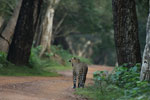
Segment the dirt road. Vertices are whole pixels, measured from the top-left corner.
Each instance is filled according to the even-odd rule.
[[[59,77],[0,77],[0,100],[88,100],[83,98],[82,98],[73,94],[72,83],[72,72],[70,71],[60,71],[62,72],[58,72],[63,75]],[[99,66],[89,66],[89,68],[86,85],[92,82],[91,80],[92,76],[92,73],[97,70],[107,70],[111,71],[112,69],[111,67]]]

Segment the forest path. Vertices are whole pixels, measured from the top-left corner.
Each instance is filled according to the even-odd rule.
[[[73,94],[74,89],[72,89],[72,74],[71,70],[67,71],[64,71],[58,72],[63,75],[62,76],[56,77],[5,77],[1,76],[0,79],[0,100],[88,100],[86,99],[80,98],[80,97]],[[89,69],[87,77],[86,85],[91,83],[92,81],[93,72],[94,72],[97,70],[106,70],[110,71],[114,68],[110,67],[102,66],[91,65],[93,66],[89,66]]]

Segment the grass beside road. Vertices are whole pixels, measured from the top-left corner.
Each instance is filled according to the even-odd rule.
[[[67,61],[74,55],[71,55],[68,51],[64,50],[61,47],[53,46],[51,48],[51,53],[45,53],[44,57],[40,58],[39,57],[38,55],[40,51],[40,47],[34,48],[33,47],[31,53],[30,57],[29,64],[25,66],[17,66],[11,63],[6,60],[6,54],[2,52],[0,52],[0,76],[59,76],[59,73],[58,75],[57,71],[64,70],[72,69],[71,64]],[[85,58],[81,58],[82,61],[89,63],[90,61]],[[58,56],[53,56],[56,55]]]

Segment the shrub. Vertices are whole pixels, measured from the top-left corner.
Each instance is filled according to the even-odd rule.
[[[72,55],[67,51],[62,49],[62,47],[58,46],[52,46],[51,49],[51,53],[45,53],[44,57],[41,58],[38,56],[40,52],[41,48],[40,46],[36,48],[32,48],[30,57],[29,62],[29,64],[24,66],[17,66],[11,63],[6,60],[6,53],[0,52],[0,75],[15,76],[58,76],[58,73],[57,75],[56,71],[63,70],[71,69],[72,68],[70,63],[67,61],[74,55]],[[55,55],[53,54],[57,54],[65,63],[65,64],[60,63],[59,60],[53,59],[51,58]],[[81,58],[88,62],[90,61],[85,58]]]
[[[93,73],[93,76],[94,84],[91,86],[86,87],[87,93],[92,93],[93,92],[95,94],[99,94],[99,96],[95,97],[97,95],[92,96],[94,99],[94,100],[150,100],[150,91],[149,93],[150,87],[150,83],[146,81],[139,81],[140,73],[140,64],[136,64],[136,65],[130,68],[124,67],[128,64],[124,64],[124,65],[117,67],[115,67],[114,71],[110,74],[109,75],[107,71],[97,71]],[[82,92],[82,94],[80,91],[85,91],[83,90],[78,90],[77,93],[79,94],[86,95]],[[106,99],[104,96],[105,95],[109,96]],[[98,91],[94,91],[94,89],[96,90]],[[87,97],[91,97],[90,95]],[[99,99],[102,98],[103,97],[103,99]],[[92,87],[92,90],[91,88]],[[98,98],[96,99],[95,98]]]

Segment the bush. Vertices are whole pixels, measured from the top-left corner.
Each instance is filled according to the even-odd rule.
[[[55,72],[49,71],[44,70],[42,66],[41,65],[42,60],[38,59],[40,58],[35,57],[35,55],[31,57],[29,62],[30,62],[28,65],[24,66],[17,66],[11,63],[6,60],[6,54],[1,52],[0,53],[0,75],[3,76],[57,76],[59,75]]]
[[[112,75],[111,73],[110,79],[113,85],[114,84],[115,84],[120,87],[123,88],[136,87],[136,81],[139,81],[140,71],[140,64],[136,64],[135,66],[128,69],[126,66],[126,64],[123,65],[118,67],[115,67],[114,73]]]
[[[91,97],[91,94],[94,100],[150,100],[150,91],[149,93],[150,87],[150,83],[146,81],[139,81],[140,73],[140,64],[136,64],[136,65],[128,69],[129,68],[125,67],[126,65],[126,64],[123,65],[118,67],[115,67],[114,71],[110,74],[109,75],[107,71],[97,71],[93,73],[93,77],[94,83],[92,86],[88,86],[86,89],[87,91],[85,92],[90,93],[92,93],[87,96],[90,97]],[[83,90],[78,90],[77,93],[85,96],[85,93],[80,91],[85,91]],[[107,94],[107,97],[104,97],[104,95],[106,96]],[[93,95],[95,94],[99,94],[97,95]],[[99,99],[102,98],[104,99]],[[92,94],[93,92],[94,94]]]
[[[29,62],[29,64],[24,66],[17,66],[7,61],[6,58],[7,55],[5,53],[1,52],[0,53],[0,75],[13,76],[58,76],[57,71],[62,70],[67,70],[72,68],[70,63],[67,61],[74,55],[71,55],[68,51],[64,50],[59,46],[52,46],[51,49],[51,53],[45,53],[44,57],[40,58],[38,56],[41,49],[40,45],[39,47],[35,48],[32,48],[30,57]],[[65,64],[63,64],[59,61],[61,60],[53,59],[52,59],[55,54],[57,54],[60,59],[62,59]],[[82,60],[84,60],[88,62],[91,62],[85,58],[82,58]]]
[[[65,59],[66,64],[69,65],[67,64],[71,65],[70,64],[68,61],[70,58],[75,57],[79,58],[82,62],[84,62],[88,64],[91,64],[92,63],[91,59],[88,59],[83,57],[79,57],[75,55],[70,54],[69,51],[62,49],[64,48],[60,45],[57,46],[53,45],[51,47],[51,53],[50,54],[48,53],[44,54],[50,57],[54,56],[56,54],[60,56],[64,61]]]
[[[6,58],[7,55],[5,53],[1,52],[0,53],[0,75],[9,76],[58,76],[58,74],[56,72],[57,68],[58,70],[61,69],[59,70],[69,69],[71,68],[70,65],[66,66],[64,66],[55,61],[51,60],[49,57],[39,58],[39,55],[38,57],[41,48],[39,47],[35,48],[32,48],[30,57],[29,62],[29,64],[24,66],[17,66],[7,61]]]

